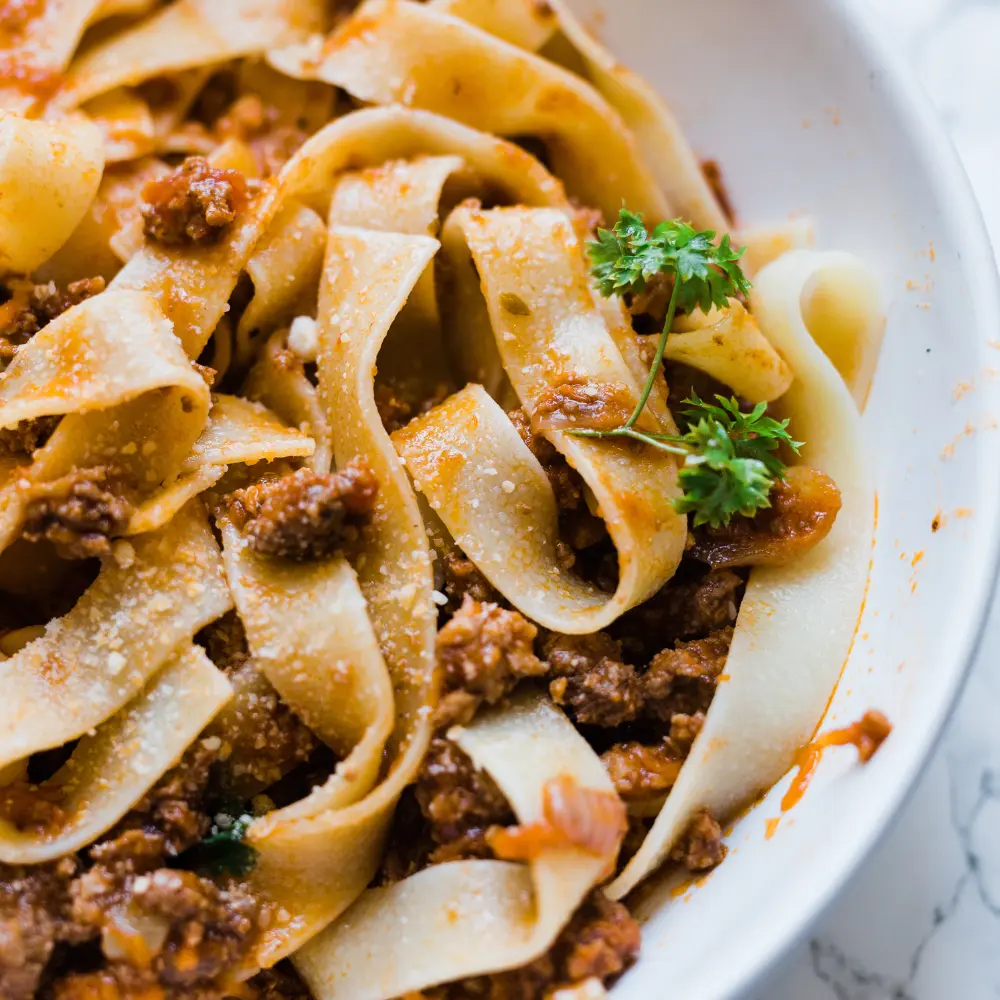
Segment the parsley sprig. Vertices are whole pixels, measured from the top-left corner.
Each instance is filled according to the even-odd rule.
[[[694,513],[694,524],[726,525],[735,513],[749,516],[770,505],[768,497],[775,480],[783,477],[785,466],[778,453],[782,444],[797,452],[799,445],[788,434],[787,421],[779,422],[765,415],[766,404],[758,404],[750,414],[741,412],[736,400],[717,396],[718,406],[695,398],[685,401],[691,408],[682,414],[690,423],[685,435],[666,435],[643,430],[637,427],[659,373],[676,313],[727,307],[729,298],[750,293],[751,286],[739,263],[746,248],[734,248],[727,234],[717,243],[715,231],[698,231],[680,219],[658,224],[650,234],[641,215],[622,208],[613,230],[598,229],[598,239],[587,246],[594,277],[603,296],[643,293],[652,277],[663,274],[673,278],[673,287],[653,362],[638,403],[628,420],[621,427],[608,430],[574,428],[569,433],[588,438],[626,437],[686,458],[679,479],[685,493],[675,503],[679,513]]]
[[[248,874],[256,865],[257,851],[244,841],[253,817],[246,813],[234,817],[223,814],[216,818],[207,836],[200,842],[179,856],[178,866],[217,876],[228,874],[239,877]]]
[[[758,403],[750,413],[741,412],[735,400],[716,395],[717,405],[705,402],[696,396],[684,402],[690,407],[680,414],[688,421],[687,433],[669,438],[679,446],[679,453],[685,455],[685,464],[678,477],[684,492],[675,505],[680,514],[692,513],[694,526],[724,527],[735,514],[750,517],[770,505],[769,495],[776,479],[783,479],[786,467],[778,452],[782,444],[797,454],[802,443],[793,440],[788,431],[788,420],[778,421],[765,415],[766,403]]]

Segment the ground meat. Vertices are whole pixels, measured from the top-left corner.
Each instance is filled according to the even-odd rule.
[[[16,456],[30,456],[45,444],[59,423],[60,417],[50,416],[21,421],[15,428],[0,429],[0,453],[4,452]]]
[[[162,868],[136,873],[134,867],[121,864],[106,865],[100,861],[71,885],[73,920],[101,935],[102,948],[109,965],[105,971],[95,974],[94,986],[104,979],[120,983],[128,991],[166,987],[169,997],[192,996],[188,991],[211,986],[236,966],[247,954],[256,935],[261,914],[260,904],[245,888],[235,885],[224,888],[191,872]],[[80,988],[71,978],[64,989]]]
[[[250,656],[244,627],[238,614],[234,609],[201,630],[194,639],[204,648],[208,656],[219,669],[228,672],[238,669]]]
[[[404,427],[415,417],[429,411],[442,402],[450,393],[450,387],[446,384],[438,384],[428,396],[424,380],[394,380],[378,381],[375,386],[375,403],[385,430],[390,434]]]
[[[821,542],[830,533],[841,506],[841,493],[831,478],[808,467],[794,466],[787,470],[786,479],[777,481],[769,494],[770,507],[763,509],[753,518],[735,516],[727,526],[715,528],[706,525],[694,530],[695,542],[687,554],[717,569],[756,565],[782,565],[795,560]]]
[[[684,865],[690,872],[701,872],[709,870],[721,863],[727,852],[726,846],[722,843],[722,830],[720,825],[708,810],[702,810],[694,817],[680,841],[675,845],[670,854],[670,859]]]
[[[634,407],[628,386],[621,383],[602,383],[591,379],[573,378],[542,393],[535,403],[534,412],[534,423],[538,428],[553,429],[580,427],[601,430],[610,430],[624,425],[630,416]]]
[[[644,663],[665,647],[677,641],[703,637],[735,623],[744,585],[743,577],[727,570],[704,573],[694,578],[680,576],[669,583],[646,602],[623,616],[613,627],[613,633],[621,642],[628,656]]]
[[[91,931],[74,920],[71,909],[70,885],[78,870],[78,862],[71,857],[51,864],[23,867],[0,865],[0,995],[6,1000],[32,1000],[44,970],[56,945],[81,943],[91,937]]]
[[[492,826],[507,826],[516,822],[506,798],[486,772],[477,769],[470,758],[452,741],[436,737],[432,742],[415,785],[415,799],[430,828],[430,836],[437,848],[429,859],[430,863],[462,857],[492,857],[485,840],[486,831]]]
[[[111,551],[111,539],[122,535],[126,529],[132,510],[131,505],[117,492],[115,478],[105,465],[94,468],[76,471],[52,482],[34,486],[26,506],[22,534],[30,543],[45,540],[53,543],[61,556],[70,559],[82,559],[108,555]]]
[[[140,831],[157,838],[160,852],[167,857],[176,857],[202,839],[211,825],[210,817],[202,810],[202,804],[211,776],[211,769],[218,756],[218,748],[211,741],[199,740],[191,746],[177,765],[163,776],[94,850],[118,851],[130,855],[136,850],[137,839],[126,835]],[[123,836],[122,844],[114,843]]]
[[[248,985],[255,993],[255,1000],[312,1000],[312,995],[308,988],[302,981],[291,962],[285,961],[273,968],[263,971],[248,981]]]
[[[643,291],[628,293],[625,298],[626,305],[635,322],[638,332],[642,334],[660,334],[674,286],[674,277],[659,271],[646,280]]]
[[[216,241],[246,206],[248,200],[247,183],[240,171],[215,169],[204,157],[193,156],[187,158],[181,166],[166,176],[149,181],[143,189],[141,209],[145,235],[161,244],[178,246]]]
[[[683,762],[667,745],[649,746],[633,741],[615,744],[600,757],[620,797],[631,807],[646,804],[658,805],[674,784],[679,774]]]
[[[624,663],[620,645],[606,633],[599,632],[593,635],[573,636],[552,633],[544,640],[543,651],[549,670],[554,677],[549,686],[550,694],[555,702],[567,708],[578,723],[606,727],[618,726],[637,718],[641,705],[641,690],[634,666]]]
[[[479,603],[496,601],[498,596],[497,592],[472,561],[466,558],[458,550],[450,550],[444,556],[441,562],[443,573],[443,591],[455,605],[460,605],[466,596]]]
[[[561,540],[569,548],[562,560],[563,568],[567,569],[574,565],[573,553],[595,546],[608,538],[604,522],[590,511],[586,501],[585,487],[582,479],[550,442],[543,436],[533,432],[530,419],[522,408],[508,413],[508,417],[535,458],[539,461],[551,484],[559,511]]]
[[[578,473],[570,467],[563,457],[546,438],[533,432],[530,419],[522,408],[508,413],[508,417],[526,445],[542,466],[552,486],[558,507],[562,510],[575,510],[586,506],[583,491],[583,482]]]
[[[695,397],[705,400],[713,400],[717,393],[728,397],[732,395],[730,388],[699,369],[678,363],[665,362],[664,373],[669,389],[668,406],[673,414],[680,416],[683,423],[683,411],[687,408],[686,401]]]
[[[10,823],[19,831],[30,830],[40,834],[52,829],[64,820],[66,814],[59,804],[62,797],[61,789],[43,785],[37,785],[25,780],[16,780],[0,787],[0,818]]]
[[[561,933],[548,953],[525,967],[493,975],[473,978],[433,988],[423,995],[431,1000],[539,1000],[557,989],[572,986],[594,977],[608,986],[636,960],[641,944],[641,930],[622,902],[610,901],[599,888],[591,893]]]
[[[369,466],[363,460],[353,460],[341,471],[330,474],[320,474],[304,468],[278,479],[266,480],[233,494],[229,500],[230,511],[243,527],[254,550],[266,555],[299,560],[320,559],[342,548],[371,517],[378,491],[378,481]]]
[[[664,650],[653,659],[640,681],[645,711],[650,715],[672,725],[677,716],[684,716],[677,721],[679,731],[696,733],[701,724],[690,718],[707,711],[713,697],[719,676],[723,672],[733,633],[732,628],[724,628],[703,639],[677,643],[676,648]]]
[[[436,717],[437,725],[442,726],[456,721],[469,722],[481,703],[494,704],[511,691],[522,678],[543,675],[545,667],[532,651],[537,629],[518,612],[505,610],[495,603],[479,603],[466,594],[459,612],[439,631],[436,642],[436,656],[444,677],[442,702]]]
[[[0,367],[5,367],[17,352],[18,348],[26,343],[41,329],[68,309],[103,291],[105,287],[104,278],[96,277],[71,283],[64,289],[60,289],[54,282],[35,284],[25,280],[11,282],[10,289],[11,297],[0,309]]]
[[[223,794],[245,801],[274,784],[309,759],[319,743],[313,733],[281,699],[276,691],[251,660],[247,659],[228,673],[234,692],[233,698],[219,713],[206,733],[209,740],[220,740],[217,781]]]

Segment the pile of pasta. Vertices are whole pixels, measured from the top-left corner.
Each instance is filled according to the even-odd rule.
[[[669,582],[684,553],[688,519],[676,513],[678,458],[661,452],[549,430],[544,435],[585,481],[618,552],[619,586],[609,594],[563,567],[553,488],[506,415],[574,376],[624,386],[633,406],[647,374],[623,303],[597,295],[587,269],[580,204],[612,221],[623,202],[652,222],[677,217],[723,232],[731,227],[667,107],[586,33],[560,0],[372,0],[336,17],[325,0],[45,0],[0,23],[0,270],[60,284],[101,275],[108,287],[52,320],[18,349],[0,379],[0,430],[58,417],[54,432],[32,456],[0,455],[0,580],[9,593],[45,586],[45,567],[20,535],[29,496],[75,470],[114,463],[126,483],[129,523],[78,602],[0,660],[0,781],[22,777],[31,755],[80,741],[49,785],[58,791],[60,822],[42,831],[0,822],[0,862],[33,866],[77,852],[111,829],[182,756],[233,696],[231,685],[193,636],[235,607],[257,669],[340,761],[328,780],[294,803],[254,818],[246,839],[258,855],[249,883],[279,914],[258,940],[253,969],[291,956],[318,1000],[376,1000],[526,964],[544,953],[588,893],[615,870],[618,840],[598,853],[567,843],[544,848],[529,864],[478,859],[432,866],[392,886],[371,889],[396,804],[427,753],[440,686],[436,664],[435,539],[462,550],[510,605],[539,626],[570,635],[597,633]],[[843,506],[829,538],[795,562],[752,570],[722,684],[691,754],[641,848],[604,888],[619,899],[660,866],[698,809],[725,818],[779,778],[817,726],[850,646],[866,582],[874,512],[858,417],[877,355],[882,316],[873,280],[854,257],[796,249],[796,229],[736,233],[755,285],[750,301],[677,330],[667,356],[708,373],[751,402],[772,402],[806,444],[801,461],[835,479]],[[362,457],[379,480],[378,500],[357,552],[300,563],[260,554],[216,498],[276,467],[328,472]],[[543,820],[546,787],[569,774],[581,788],[615,794],[597,754],[543,691],[528,688],[446,734],[498,783],[522,826]],[[183,247],[142,239],[141,188],[190,153],[248,178],[248,203],[218,239]],[[283,153],[266,137],[220,137],[191,121],[191,106],[218,68],[232,67],[238,93],[264,94],[279,126],[305,139]],[[401,378],[443,401],[390,436],[376,409],[376,379]],[[315,318],[314,375],[284,361],[290,323]],[[214,394],[192,362],[201,359],[236,389]],[[648,407],[664,431],[675,427],[660,387]],[[524,136],[542,141],[547,166],[525,149]]]

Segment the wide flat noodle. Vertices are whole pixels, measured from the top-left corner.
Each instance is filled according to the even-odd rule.
[[[666,359],[685,364],[705,372],[732,390],[736,395],[753,403],[774,401],[785,394],[792,382],[793,372],[761,332],[754,316],[738,301],[732,300],[724,311],[714,310],[707,316],[699,310],[675,323],[664,353]]]
[[[320,390],[331,425],[336,464],[341,467],[357,456],[363,456],[380,482],[379,494],[371,523],[365,531],[363,556],[356,567],[378,640],[393,677],[398,717],[393,748],[404,757],[396,765],[410,780],[429,741],[428,705],[433,701],[435,614],[429,546],[413,491],[375,406],[373,381],[378,353],[391,325],[440,244],[430,237],[390,234],[331,226],[319,306],[320,342],[318,369]]]
[[[178,513],[162,531],[133,539],[134,557],[126,567],[108,559],[96,580],[67,615],[49,623],[43,636],[0,665],[0,688],[5,693],[0,706],[0,767],[39,751],[63,745],[104,722],[135,698],[182,644],[200,628],[222,615],[232,606],[220,555],[201,505],[194,503]]]
[[[102,13],[102,0],[45,0],[26,22],[10,33],[0,31],[0,107],[24,115],[37,112],[59,84],[61,74],[69,63],[87,25]]]
[[[287,331],[279,330],[270,337],[263,347],[244,384],[244,391],[249,399],[259,401],[268,407],[289,425],[297,427],[314,441],[314,450],[307,464],[315,471],[321,473],[330,471],[332,460],[332,446],[328,421],[316,388],[305,374],[303,365],[289,360],[290,351],[286,343]]]
[[[8,112],[0,111],[0,216],[0,273],[27,273],[39,266],[65,243],[85,214],[98,189],[104,164],[101,133],[93,124],[81,119],[69,119],[56,122],[29,121]]]
[[[235,364],[245,366],[252,360],[255,346],[251,338],[257,332],[269,333],[282,323],[287,323],[296,315],[313,313],[315,308],[315,290],[320,276],[326,242],[326,228],[320,216],[310,208],[292,201],[282,209],[247,264],[246,271],[253,284],[253,296],[238,322]]]
[[[462,19],[512,44],[531,51],[539,50],[559,27],[551,4],[537,0],[428,0],[429,7]]]
[[[190,364],[154,300],[144,293],[107,291],[63,313],[21,348],[0,380],[0,428],[13,428],[26,419],[65,414],[48,442],[34,454],[31,461],[6,478],[0,491],[0,550],[15,540],[34,488],[79,470],[112,465],[127,499],[138,506],[179,475],[183,461],[205,426],[210,399],[207,385]]]
[[[577,907],[614,861],[617,845],[610,855],[595,855],[572,846],[545,848],[529,866],[496,861],[466,861],[435,865],[389,888],[369,890],[336,924],[304,947],[294,958],[296,967],[318,1000],[386,1000],[444,982],[520,967],[545,953]],[[598,757],[563,714],[543,695],[525,691],[515,696],[508,707],[481,713],[469,727],[452,730],[448,735],[483,769],[490,774],[510,802],[521,825],[542,821],[544,786],[551,780],[570,777],[581,787],[614,795],[613,787]]]
[[[228,395],[218,395],[213,398],[213,407],[204,430],[181,465],[180,477],[144,502],[131,516],[126,534],[138,534],[159,528],[190,500],[215,485],[231,465],[274,461],[281,458],[309,457],[315,448],[312,439],[294,428],[285,425],[264,406],[247,399]]]
[[[513,192],[520,203],[532,205],[566,203],[562,187],[533,157],[513,145],[428,112],[392,107],[357,111],[331,123],[307,141],[219,242],[178,249],[149,243],[118,273],[112,287],[147,290],[156,298],[188,353],[197,358],[228,308],[228,301],[240,274],[280,209],[289,201],[296,199],[325,214],[336,173],[423,153],[434,155],[459,154],[471,170],[502,197]]]
[[[848,275],[842,254],[790,253],[764,269],[756,278],[751,305],[762,330],[795,373],[795,381],[780,403],[780,412],[791,419],[796,436],[805,440],[801,462],[831,476],[840,488],[843,504],[831,533],[823,542],[788,566],[754,568],[746,590],[726,665],[727,682],[718,687],[703,727],[674,786],[643,845],[608,890],[616,899],[623,896],[661,864],[696,812],[705,807],[722,820],[779,779],[793,763],[795,752],[810,739],[821,719],[851,645],[865,591],[874,526],[874,498],[865,460],[866,449],[857,406],[841,377],[811,335],[803,319],[805,289],[825,286],[824,270],[834,267],[843,281]],[[847,342],[878,323],[876,313],[861,317],[853,307],[868,279],[855,269],[859,287],[841,286],[849,306],[840,312],[840,297],[824,299],[824,325],[838,343]]]
[[[288,705],[342,759],[330,779],[301,800],[253,821],[247,839],[259,853],[251,884],[267,898],[279,904],[284,915],[267,929],[257,951],[258,961],[269,966],[317,933],[356,899],[375,874],[390,810],[381,802],[352,809],[376,784],[384,748],[395,719],[392,683],[371,627],[354,571],[342,557],[315,563],[294,563],[255,555],[239,530],[224,518],[221,523],[228,576],[255,664]]]
[[[139,696],[96,730],[82,738],[67,763],[41,786],[40,793],[55,801],[62,813],[57,823],[40,831],[19,831],[11,824],[0,819],[0,861],[10,864],[34,864],[53,860],[83,848],[113,826],[177,761],[233,693],[228,681],[199,647],[189,644],[159,671]]]
[[[460,19],[409,0],[368,0],[330,37],[318,54],[311,45],[294,46],[268,54],[273,65],[290,75],[339,85],[361,100],[381,104],[400,103],[429,110],[499,135],[514,136],[534,135],[550,140],[549,152],[555,172],[564,180],[570,193],[614,218],[623,200],[634,210],[644,211],[653,221],[667,217],[670,208],[642,160],[642,155],[618,115],[589,85],[549,62],[510,45]]]
[[[91,49],[74,62],[63,86],[52,102],[59,109],[74,108],[98,95],[122,86],[133,86],[145,80],[194,68],[218,65],[232,59],[258,54],[270,47],[300,41],[325,27],[324,4],[318,0],[179,0]]]
[[[639,149],[655,175],[656,181],[671,206],[670,213],[690,221],[698,228],[724,232],[730,227],[726,217],[703,174],[700,165],[670,108],[648,82],[622,64],[581,25],[564,0],[552,0],[551,5],[556,14],[562,34],[575,50],[578,68],[621,117],[632,134]],[[542,53],[551,58],[557,58],[560,50],[556,45]]]
[[[620,583],[612,596],[562,569],[557,555],[558,525],[554,498],[541,469],[499,407],[481,390],[470,387],[399,431],[394,438],[418,487],[469,558],[511,603],[535,622],[564,633],[585,634],[599,630],[657,591],[673,574],[683,552],[687,522],[673,510],[678,469],[673,455],[619,441],[588,441],[554,428],[543,432],[590,486],[619,554]],[[594,303],[579,242],[565,214],[554,210],[499,209],[485,212],[460,207],[448,221],[443,239],[454,271],[470,283],[481,279],[497,348],[521,403],[533,418],[541,397],[573,380],[610,388],[627,413],[638,403],[638,387]],[[513,294],[521,301],[515,313],[504,306],[505,296]],[[460,258],[471,250],[475,271]],[[464,318],[460,313],[454,319],[460,337]]]

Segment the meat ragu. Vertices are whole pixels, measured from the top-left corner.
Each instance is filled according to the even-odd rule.
[[[47,0],[0,0],[0,150],[0,193],[0,905],[0,1000],[336,1000],[561,1000],[600,995],[638,960],[642,940],[631,891],[659,868],[701,876],[725,860],[729,814],[713,814],[706,790],[721,775],[746,803],[780,778],[759,731],[781,748],[808,743],[851,640],[869,557],[871,495],[845,456],[860,425],[848,402],[859,388],[828,365],[790,366],[818,349],[801,323],[781,324],[824,257],[765,259],[781,239],[743,249],[724,228],[735,217],[719,164],[675,172],[667,193],[647,152],[682,136],[638,136],[607,104],[604,79],[564,72],[584,57],[568,5],[492,0],[496,19],[560,41],[529,56],[437,4],[301,0],[211,31],[170,2],[93,3],[80,46]],[[854,745],[867,762],[892,729],[875,711],[806,745],[789,796],[800,797],[826,746]],[[881,324],[858,315],[850,267],[841,262],[825,323],[845,341]],[[841,414],[822,441],[812,409],[827,401]],[[649,98],[625,73],[612,103]],[[790,603],[761,614],[761,592],[771,583]],[[476,131],[486,106],[504,123],[503,136]],[[816,557],[817,545],[841,557],[836,579]],[[479,938],[482,948],[454,947],[448,933]],[[689,205],[693,219],[669,219],[669,204]]]

